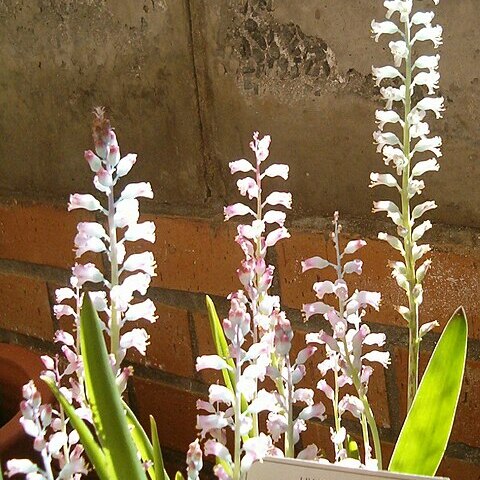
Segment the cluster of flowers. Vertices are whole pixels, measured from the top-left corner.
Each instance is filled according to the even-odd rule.
[[[93,182],[96,189],[106,196],[106,208],[91,194],[71,194],[68,210],[79,209],[100,213],[106,217],[106,228],[99,222],[80,222],[77,226],[78,232],[74,240],[76,257],[80,257],[89,252],[106,254],[110,267],[109,280],[94,263],[74,264],[69,287],[56,289],[55,318],[72,317],[76,338],[64,329],[55,332],[55,342],[61,344],[62,358],[44,355],[42,359],[46,370],[44,374],[53,379],[62,393],[75,405],[77,415],[91,423],[92,414],[85,391],[82,360],[79,337],[82,291],[87,283],[100,285],[101,290],[89,291],[92,302],[103,322],[102,328],[110,338],[110,351],[112,369],[116,375],[119,391],[123,392],[133,371],[131,367],[121,368],[121,363],[130,347],[145,355],[149,337],[145,329],[136,327],[124,333],[120,332],[126,322],[134,322],[141,319],[156,322],[155,305],[150,299],[134,302],[135,294],[145,295],[155,272],[156,265],[152,252],[127,254],[125,243],[140,240],[155,242],[155,226],[153,222],[139,223],[139,197],[154,198],[150,183],[145,182],[128,184],[116,200],[114,194],[114,188],[122,177],[129,173],[136,161],[136,154],[129,154],[122,158],[116,136],[101,107],[94,111],[93,136],[96,154],[90,150],[85,152],[85,158],[95,175]],[[26,473],[28,479],[79,479],[86,472],[85,463],[81,455],[83,450],[78,443],[78,435],[71,427],[61,407],[57,410],[48,405],[41,405],[41,395],[32,384],[24,388],[25,400],[30,407],[21,410],[23,414],[22,423],[26,433],[34,437],[34,447],[43,455],[44,471],[25,460],[12,460],[7,463],[7,474]],[[60,471],[58,478],[54,476],[57,466],[52,466],[52,459],[57,460]],[[123,238],[117,238],[123,229]],[[37,427],[32,426],[32,419]]]
[[[265,262],[267,248],[290,236],[284,225],[286,213],[274,209],[264,212],[266,205],[291,207],[291,193],[273,191],[262,201],[262,178],[280,176],[286,180],[289,168],[285,165],[272,164],[262,172],[262,164],[269,155],[270,136],[259,139],[256,132],[250,145],[256,156],[256,166],[244,159],[230,163],[231,174],[254,172],[254,178],[248,177],[238,180],[237,185],[241,194],[257,201],[256,212],[242,202],[225,208],[226,219],[239,215],[250,215],[254,218],[250,225],[239,225],[236,240],[246,256],[237,272],[243,289],[230,295],[230,310],[227,318],[223,320],[223,330],[229,342],[229,358],[223,358],[218,355],[208,355],[197,358],[197,370],[209,369],[231,371],[233,388],[216,384],[210,385],[208,401],[199,400],[196,407],[203,412],[197,417],[201,440],[210,437],[203,444],[204,454],[216,457],[215,475],[222,480],[238,480],[243,478],[253,461],[267,455],[295,457],[294,448],[307,426],[306,422],[312,418],[325,419],[325,405],[314,401],[314,390],[307,388],[295,388],[306,374],[305,362],[318,350],[314,343],[326,345],[327,359],[318,366],[323,376],[331,369],[335,374],[335,389],[330,388],[324,379],[320,379],[318,386],[334,404],[336,428],[332,430],[332,440],[336,447],[336,462],[346,461],[347,454],[343,446],[347,433],[340,423],[342,414],[348,410],[361,420],[365,435],[366,465],[375,469],[378,463],[371,459],[367,424],[369,425],[377,448],[378,434],[372,412],[367,400],[368,382],[373,370],[371,366],[363,365],[362,361],[379,362],[386,366],[389,361],[389,353],[373,351],[362,353],[362,345],[384,345],[384,334],[372,334],[361,320],[366,306],[379,307],[380,295],[372,292],[356,292],[349,298],[344,275],[351,273],[361,274],[362,264],[359,259],[342,264],[343,256],[354,252],[364,245],[364,241],[351,241],[340,256],[338,235],[340,229],[336,216],[334,239],[338,254],[336,266],[317,256],[302,263],[304,271],[333,265],[338,273],[338,280],[334,283],[326,281],[315,284],[315,290],[320,301],[303,307],[308,320],[314,314],[322,314],[331,323],[334,333],[332,337],[323,332],[307,335],[307,346],[300,351],[292,363],[290,356],[293,334],[291,324],[280,307],[280,299],[268,293],[273,277],[273,267]],[[189,479],[196,480],[203,465],[201,444],[198,439],[191,444],[187,457]],[[297,454],[297,458],[314,460],[318,457],[318,446],[310,445]],[[341,386],[354,383],[358,396],[346,395],[340,400],[338,392]],[[323,296],[334,292],[339,301],[339,311],[322,302]],[[234,432],[233,455],[227,445],[227,429]],[[259,428],[258,417],[259,412],[267,412],[265,429]],[[276,228],[265,235],[267,224],[278,224]],[[260,388],[260,384],[266,380],[273,388]],[[284,449],[276,445],[283,436]],[[299,402],[305,405],[300,409],[295,408]]]
[[[351,274],[362,274],[362,260],[356,259],[344,262],[345,256],[353,254],[367,244],[362,240],[349,241],[341,253],[339,235],[341,230],[337,211],[334,216],[332,237],[336,254],[336,262],[332,263],[320,257],[313,257],[302,262],[302,272],[314,269],[334,268],[337,277],[334,283],[328,280],[317,282],[312,286],[319,301],[304,305],[303,310],[307,318],[315,314],[322,314],[331,326],[332,336],[322,330],[317,333],[306,334],[306,343],[316,343],[325,346],[326,359],[317,366],[324,378],[330,370],[333,376],[333,387],[323,378],[316,385],[331,402],[333,407],[334,426],[331,430],[331,437],[335,451],[335,462],[341,463],[347,462],[351,464],[346,447],[347,431],[341,424],[342,415],[347,411],[360,420],[362,428],[364,452],[365,456],[364,465],[373,469],[381,468],[382,464],[381,452],[377,426],[367,397],[369,381],[374,369],[362,362],[378,362],[386,368],[390,362],[390,356],[388,352],[373,350],[364,353],[363,346],[383,346],[386,340],[385,333],[371,333],[368,325],[361,322],[367,306],[379,310],[381,293],[357,290],[350,296],[345,276]],[[357,395],[346,394],[340,399],[340,390],[347,385],[353,385]],[[334,296],[337,305],[334,307],[324,302],[324,297],[329,294]],[[374,441],[376,460],[371,455],[368,426]]]
[[[389,45],[395,65],[372,69],[378,85],[385,79],[398,79],[402,83],[398,88],[391,86],[381,88],[381,93],[386,103],[386,109],[375,111],[379,130],[374,133],[377,151],[383,153],[385,165],[392,165],[398,178],[391,174],[371,173],[371,187],[381,185],[397,189],[401,198],[400,207],[391,201],[379,201],[374,203],[374,212],[385,212],[397,227],[397,236],[381,232],[379,238],[386,241],[402,255],[403,261],[392,262],[392,274],[398,284],[406,293],[409,306],[399,306],[399,312],[409,325],[410,334],[409,385],[408,401],[410,406],[416,391],[418,382],[418,361],[419,343],[423,335],[436,326],[437,322],[419,325],[419,307],[423,300],[423,281],[431,263],[429,258],[420,265],[416,265],[430,249],[430,245],[417,243],[432,226],[430,220],[414,225],[427,211],[437,208],[434,201],[427,201],[412,207],[409,201],[416,195],[420,195],[425,187],[424,181],[418,178],[425,173],[439,170],[437,159],[441,154],[442,139],[438,136],[430,136],[430,127],[426,120],[427,112],[432,112],[438,120],[444,110],[444,99],[433,95],[438,88],[440,76],[438,72],[439,55],[421,55],[414,59],[413,46],[430,41],[436,49],[442,44],[442,26],[432,24],[434,12],[413,11],[414,0],[394,0],[385,2],[387,20],[382,22],[372,21],[372,30],[376,40],[383,34],[400,36],[400,40],[390,41]],[[384,131],[387,124],[401,131],[401,138],[391,131]],[[427,96],[421,97],[425,87],[428,91]],[[391,21],[398,16],[398,23]],[[395,105],[401,105],[397,112]],[[420,161],[414,161],[420,154]],[[439,0],[433,0],[438,6]]]

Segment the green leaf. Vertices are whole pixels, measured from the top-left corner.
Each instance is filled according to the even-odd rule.
[[[235,381],[235,377],[234,373],[235,369],[235,365],[233,359],[231,358],[226,338],[214,304],[211,298],[207,294],[206,299],[206,303],[209,321],[212,334],[217,354],[227,362],[232,367],[232,371],[223,368],[222,372],[225,386],[234,392]]]
[[[127,471],[130,480],[146,480],[146,475],[140,462],[137,457],[137,452],[130,434],[122,402],[111,367],[105,341],[100,326],[101,322],[87,292],[84,296],[80,317],[80,336],[81,350],[84,366],[86,388],[90,406],[92,410],[94,424],[101,444],[107,457],[112,463],[115,475],[108,480],[123,480]]]
[[[185,480],[183,474],[180,472],[178,470],[175,476],[175,480]]]
[[[153,448],[148,436],[133,412],[127,404],[123,401],[123,406],[126,413],[126,417],[133,440],[144,462],[149,461],[154,462]],[[152,480],[156,480],[155,471],[154,466],[151,466],[147,471]]]
[[[431,476],[435,475],[444,454],[452,428],[463,379],[466,357],[468,334],[468,329],[465,311],[460,307],[454,314],[447,324],[433,353],[400,434],[393,453],[388,470],[394,472]]]
[[[72,426],[78,433],[83,447],[98,476],[102,480],[110,480],[115,474],[110,459],[107,458],[99,444],[96,441],[85,422],[78,416],[73,407],[66,398],[59,390],[54,381],[49,377],[42,375],[41,378],[47,385],[69,418]]]
[[[165,469],[164,464],[163,457],[161,449],[158,435],[158,431],[156,422],[153,416],[150,414],[150,423],[152,440],[153,450],[154,467],[156,476],[156,480],[170,480],[168,475]]]

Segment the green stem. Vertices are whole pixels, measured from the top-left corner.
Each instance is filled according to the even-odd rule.
[[[413,258],[413,249],[414,243],[412,237],[412,225],[410,203],[408,192],[411,168],[411,157],[410,128],[409,117],[412,105],[411,98],[412,70],[411,34],[409,20],[405,24],[405,40],[408,50],[408,54],[406,59],[405,82],[405,102],[403,136],[403,152],[407,160],[407,164],[404,169],[402,175],[401,203],[402,223],[406,230],[403,240],[408,289],[407,293],[409,306],[409,346],[408,379],[407,412],[410,408],[418,387],[418,367],[419,345],[419,317],[418,306],[414,299],[413,290],[416,284],[415,267],[415,262]]]
[[[235,394],[234,417],[235,421],[234,440],[234,465],[233,480],[241,480],[241,435],[240,430],[241,422],[240,424],[241,416],[241,392],[237,389],[235,389]],[[240,352],[238,337],[238,332],[236,341],[237,345],[236,369],[235,370],[236,384],[238,385],[241,375]]]
[[[288,411],[287,426],[287,430],[285,434],[285,458],[294,458],[294,434],[293,411],[293,384],[291,368],[290,359],[287,353],[286,360],[286,368],[288,373],[287,384],[287,393]]]
[[[111,283],[111,289],[119,284],[118,262],[117,251],[117,235],[114,216],[115,214],[115,205],[113,188],[113,184],[108,195],[108,223],[110,242]],[[110,353],[115,356],[117,367],[120,367],[119,363],[120,335],[120,317],[114,301],[111,299],[111,319],[110,332],[111,340]]]

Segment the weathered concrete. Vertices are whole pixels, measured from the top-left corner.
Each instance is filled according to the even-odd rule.
[[[342,2],[336,0],[301,2],[262,0],[199,2],[206,11],[201,30],[208,46],[206,58],[211,85],[211,121],[215,153],[223,158],[224,168],[228,159],[247,152],[250,132],[255,128],[273,135],[272,158],[290,163],[292,171],[289,187],[294,193],[296,215],[330,215],[335,208],[351,216],[368,216],[373,198],[379,199],[392,193],[367,189],[369,172],[385,170],[380,155],[376,154],[372,139],[374,110],[383,105],[370,73],[372,64],[381,65],[391,61],[385,39],[377,45],[370,37],[369,26],[373,17],[380,21],[384,12],[382,1],[361,0]],[[441,50],[442,94],[446,99],[448,111],[443,121],[433,122],[433,131],[445,137],[441,172],[427,176],[425,196],[436,198],[440,207],[431,217],[446,224],[480,227],[480,191],[478,187],[480,135],[478,131],[480,99],[478,63],[480,34],[476,28],[478,13],[476,0],[463,0],[459,2],[441,2],[437,19],[445,26],[445,46]]]
[[[89,125],[91,108],[98,104],[107,106],[124,152],[138,152],[139,160],[130,178],[134,180],[150,180],[156,193],[156,203],[202,204],[207,196],[195,81],[193,72],[189,15],[184,3],[176,0],[119,1],[115,0],[2,0],[0,4],[0,100],[2,140],[0,144],[0,187],[3,192],[65,198],[68,192],[90,190],[91,176],[83,159],[83,150],[91,147]]]
[[[392,193],[367,189],[369,171],[385,169],[372,141],[374,110],[382,104],[370,74],[371,66],[390,61],[385,40],[376,45],[369,34],[370,19],[381,20],[384,11],[381,0],[318,1],[254,0],[0,0],[0,129],[0,192],[4,195],[63,198],[70,192],[90,189],[90,177],[82,161],[82,150],[90,144],[87,118],[94,104],[108,105],[124,151],[137,151],[140,159],[132,179],[150,179],[157,193],[155,208],[174,212],[220,212],[220,204],[236,195],[227,168],[228,161],[248,153],[248,141],[254,128],[273,135],[272,160],[289,162],[292,174],[287,187],[294,193],[296,217],[331,215],[334,208],[351,217],[368,217],[372,201]],[[445,44],[441,51],[442,92],[448,103],[444,121],[435,122],[434,131],[445,137],[441,172],[427,176],[425,197],[435,198],[441,207],[431,215],[440,223],[480,228],[479,154],[480,88],[478,63],[480,39],[477,0],[441,1],[437,19],[445,28]]]

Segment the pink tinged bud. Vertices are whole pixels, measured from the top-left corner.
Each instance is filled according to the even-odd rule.
[[[249,214],[255,217],[255,213],[247,206],[241,203],[237,203],[226,207],[224,207],[224,212],[225,220],[228,220],[233,217],[238,216],[243,216]]]
[[[76,264],[72,269],[73,275],[76,277],[79,287],[83,286],[84,283],[89,282],[98,283],[103,282],[104,278],[102,274],[96,267],[93,263],[88,263],[84,265]]]
[[[286,219],[286,215],[285,212],[278,211],[274,210],[270,210],[264,214],[263,219],[264,222],[270,224],[277,223],[281,228],[284,224]]]
[[[54,314],[57,319],[59,319],[64,316],[74,316],[76,312],[73,308],[68,305],[60,304],[58,305],[54,305],[53,310]]]
[[[127,386],[128,381],[129,377],[133,375],[133,367],[129,366],[122,369],[122,372],[116,378],[116,383],[119,392],[124,392]]]
[[[346,263],[343,268],[344,273],[347,274],[356,273],[357,275],[361,275],[362,271],[363,262],[358,259],[354,260]]]
[[[128,174],[136,162],[137,158],[137,154],[128,154],[119,161],[116,168],[116,173],[118,177],[122,177]]]
[[[362,356],[362,359],[372,362],[376,362],[382,364],[384,368],[387,368],[391,361],[389,352],[373,351],[372,351]]]
[[[334,392],[332,388],[328,385],[324,379],[321,379],[317,384],[317,389],[321,390],[326,396],[329,400],[334,401]]]
[[[269,205],[273,206],[280,205],[285,207],[291,210],[292,204],[292,197],[291,193],[287,192],[273,192],[268,195],[263,204],[263,206]]]
[[[317,298],[321,300],[323,299],[323,298],[326,294],[330,294],[335,292],[335,288],[334,284],[330,281],[321,281],[323,282],[318,282],[314,283],[313,288],[313,289],[316,293]]]
[[[353,414],[355,418],[360,418],[364,411],[364,407],[362,402],[357,397],[347,394],[340,400],[339,405],[339,410],[341,414],[347,411]]]
[[[46,448],[47,442],[46,442],[44,437],[42,436],[40,436],[35,438],[33,443],[33,447],[35,451],[40,452]]]
[[[125,351],[132,347],[136,349],[140,354],[144,356],[146,352],[146,348],[148,344],[149,336],[145,329],[136,328],[122,335],[120,341],[120,345],[121,349]]]
[[[68,211],[76,209],[85,209],[91,211],[103,210],[100,203],[93,195],[89,194],[74,194],[70,196],[70,200],[68,206]]]
[[[251,225],[239,225],[237,228],[239,235],[245,238],[250,239],[259,239],[265,230],[265,223],[261,220],[254,220]]]
[[[121,194],[121,199],[134,199],[138,197],[143,197],[147,198],[152,199],[154,195],[150,182],[140,182],[138,183],[134,183],[127,185],[124,189]]]
[[[124,320],[129,321],[135,321],[140,319],[144,319],[152,323],[154,323],[158,317],[155,314],[155,304],[149,299],[145,300],[145,301],[131,305],[125,313]]]
[[[254,249],[253,244],[241,235],[238,235],[235,239],[235,240],[240,246],[246,257],[253,257],[254,253]]]
[[[99,184],[106,188],[110,188],[111,187],[113,183],[113,179],[111,173],[102,167],[97,173],[97,177],[98,181]]]
[[[209,400],[211,404],[218,402],[224,403],[229,406],[233,404],[234,400],[234,396],[231,390],[225,386],[216,384],[212,384],[209,388]]]
[[[301,311],[305,312],[306,317],[307,322],[311,316],[318,314],[323,315],[330,311],[333,307],[322,302],[316,302],[309,304],[304,304]]]
[[[30,419],[26,419],[22,417],[19,421],[21,424],[26,434],[34,438],[40,435],[41,432],[39,427],[34,421]]]
[[[133,271],[140,270],[151,276],[155,276],[156,263],[152,252],[142,252],[144,253],[130,255],[126,260],[122,268],[127,271]]]
[[[348,242],[343,252],[344,255],[348,254],[352,254],[356,252],[358,250],[366,245],[366,241],[360,239],[358,240],[353,240]]]
[[[231,456],[228,450],[224,445],[217,441],[210,439],[208,439],[204,446],[205,455],[211,455],[220,458],[225,461],[229,463],[232,461]]]
[[[27,384],[23,385],[22,390],[22,394],[24,399],[27,400],[31,400],[33,396],[37,391],[36,387],[32,379]]]
[[[293,395],[293,403],[300,402],[301,402],[305,403],[310,406],[314,404],[313,398],[314,394],[313,390],[308,388],[298,388],[300,389],[296,389]]]
[[[247,194],[250,200],[258,197],[259,189],[257,184],[251,177],[246,177],[237,181],[237,186],[239,191],[242,196],[246,196]]]
[[[295,385],[301,381],[305,376],[306,372],[306,367],[303,365],[298,365],[294,370],[292,373],[292,383]]]
[[[286,180],[288,179],[289,171],[289,166],[284,164],[271,164],[265,171],[262,175],[262,179],[264,177],[280,177]]]
[[[290,238],[290,234],[286,228],[285,227],[281,227],[273,231],[268,234],[265,241],[265,245],[268,247],[272,247],[273,246],[279,241],[286,238]]]
[[[256,171],[252,164],[247,160],[245,159],[241,159],[233,162],[230,162],[229,165],[230,171],[232,175],[238,172],[240,172],[247,173],[251,171],[255,172]]]
[[[109,195],[111,191],[110,187],[106,186],[102,183],[100,181],[98,175],[95,175],[94,179],[93,180],[94,187],[99,191],[107,195]]]
[[[77,248],[76,251],[76,258],[81,257],[84,253],[89,252],[100,253],[106,251],[107,249],[105,245],[102,240],[96,237],[85,237],[81,234],[77,234],[74,240],[74,243]]]
[[[268,157],[269,153],[269,147],[271,142],[271,138],[270,135],[265,135],[257,144],[257,157],[259,161],[263,161]]]
[[[317,350],[317,347],[310,345],[303,349],[299,352],[295,361],[295,364],[298,365],[304,364]]]
[[[317,418],[322,421],[326,418],[324,414],[325,412],[325,407],[323,403],[320,402],[312,406],[308,406],[301,411],[298,418],[302,420],[308,420],[312,418]]]
[[[303,273],[311,269],[322,269],[328,267],[326,266],[332,265],[328,261],[320,257],[316,256],[317,257],[313,257],[301,262],[302,268],[302,273]]]
[[[124,235],[125,240],[132,241],[136,241],[142,239],[154,243],[155,241],[155,226],[154,222],[149,221],[138,224],[130,224]]]
[[[299,453],[296,458],[300,459],[301,460],[309,460],[311,461],[316,460],[318,453],[318,448],[315,444],[311,444],[306,447],[306,448],[299,452]]]
[[[115,144],[110,145],[108,153],[106,160],[109,165],[114,166],[119,162],[120,158],[120,151],[119,147],[117,143],[113,143]]]
[[[370,366],[364,365],[363,364],[361,373],[361,377],[360,379],[363,384],[368,384],[370,378],[373,373],[373,368]]]
[[[55,363],[53,359],[50,356],[46,355],[42,355],[41,358],[42,362],[46,369],[51,370],[53,370],[55,367]]]
[[[85,159],[88,163],[91,170],[95,173],[97,173],[100,168],[102,167],[102,163],[99,157],[92,152],[91,150],[88,150],[84,152],[84,157]]]
[[[232,480],[231,476],[229,475],[221,465],[218,464],[214,466],[213,471],[214,475],[216,476],[218,480]]]
[[[223,412],[219,412],[221,413],[209,415],[197,415],[197,424],[196,428],[201,430],[201,434],[202,438],[205,437],[205,434],[213,430],[218,430],[223,428],[228,425],[228,420],[224,416]]]
[[[197,372],[206,369],[221,370],[225,369],[232,370],[232,367],[223,359],[217,355],[205,355],[197,357],[196,366]]]
[[[210,413],[214,413],[217,411],[216,410],[209,402],[199,399],[198,399],[196,403],[196,406],[197,410],[202,410],[206,411]]]

